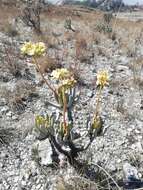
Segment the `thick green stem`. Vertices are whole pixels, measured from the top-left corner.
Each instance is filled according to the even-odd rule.
[[[97,99],[96,104],[96,108],[94,116],[94,121],[96,119],[99,114],[100,104],[100,100],[102,92],[102,86],[100,86],[100,87]]]
[[[67,102],[65,93],[65,89],[63,87],[62,91],[63,101],[63,116],[64,130],[65,135],[66,137],[68,132],[66,120],[67,106]]]

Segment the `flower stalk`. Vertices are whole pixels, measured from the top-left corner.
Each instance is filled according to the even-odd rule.
[[[63,123],[64,127],[63,125],[64,129],[64,135],[67,136],[68,132],[67,124],[66,121],[67,107],[67,103],[65,91],[64,87],[62,91],[63,101]]]
[[[94,121],[96,117],[97,118],[99,114],[100,104],[101,97],[102,93],[102,87],[100,85],[99,90],[99,91],[96,102],[96,107],[94,115]]]
[[[107,71],[99,71],[101,72],[97,73],[97,81],[96,83],[99,88],[99,92],[97,96],[96,105],[95,114],[94,112],[93,121],[93,128],[97,128],[101,127],[101,120],[99,112],[100,111],[101,101],[102,91],[103,89],[108,83],[109,78],[108,73]]]
[[[57,94],[57,92],[55,88],[53,88],[46,78],[44,76],[43,72],[41,72],[41,70],[39,66],[39,62],[38,64],[36,57],[33,57],[33,60],[37,68],[37,69],[39,72],[43,80],[51,91],[55,94]]]

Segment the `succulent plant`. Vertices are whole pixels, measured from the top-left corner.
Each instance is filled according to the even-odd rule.
[[[96,107],[95,112],[93,118],[89,116],[86,120],[86,130],[85,136],[88,137],[89,141],[83,144],[79,145],[78,146],[75,142],[76,135],[77,136],[82,138],[80,134],[75,135],[74,121],[73,114],[73,110],[74,106],[79,98],[79,94],[77,93],[76,82],[74,78],[72,73],[65,68],[60,68],[62,69],[57,69],[53,71],[51,75],[53,80],[58,84],[55,86],[45,79],[44,75],[40,72],[41,75],[44,80],[49,88],[53,91],[56,103],[48,102],[52,107],[56,108],[57,112],[50,115],[46,114],[37,115],[35,119],[35,123],[36,129],[42,134],[43,138],[49,138],[53,151],[58,155],[59,153],[64,154],[67,158],[70,164],[74,166],[77,169],[84,165],[76,160],[77,159],[79,152],[85,151],[90,145],[94,139],[102,130],[103,122],[99,112],[100,105],[100,101],[103,89],[108,83],[109,76],[107,71],[100,71],[97,75],[97,85],[99,88],[99,92],[97,95]],[[23,52],[34,57],[34,62],[39,70],[39,64],[36,59],[36,55],[37,56],[43,55],[46,49],[43,43],[37,43],[33,45],[32,43],[28,43],[22,48],[22,52]],[[89,171],[91,169],[87,167]],[[85,173],[89,173],[86,170]],[[30,53],[32,49],[32,54]]]

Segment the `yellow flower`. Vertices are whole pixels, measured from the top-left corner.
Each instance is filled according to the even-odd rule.
[[[52,77],[58,80],[62,80],[70,78],[71,74],[72,73],[65,68],[60,68],[62,69],[57,69],[53,71],[51,75],[52,75]]]
[[[107,71],[100,71],[97,75],[97,80],[96,84],[101,86],[103,89],[104,86],[108,84],[109,76]]]
[[[101,118],[96,116],[94,119],[92,126],[94,130],[95,129],[98,130],[102,128],[102,123],[103,125]]]
[[[41,126],[48,127],[49,125],[49,123],[47,119],[39,115],[37,115],[35,119],[35,123],[37,127],[43,127]]]
[[[39,56],[44,54],[46,50],[46,47],[44,43],[42,42],[38,42],[40,43],[36,43],[35,46],[35,50],[34,54],[35,56]]]
[[[46,49],[46,47],[44,43],[42,42],[35,43],[35,44],[31,42],[27,42],[22,46],[21,51],[22,53],[27,55],[34,56],[40,56],[44,54]]]
[[[25,42],[21,49],[22,54],[26,54],[27,55],[33,56],[35,51],[35,45],[30,42]]]
[[[76,82],[76,81],[73,77],[69,79],[65,79],[61,81],[61,86],[59,87],[66,89],[66,90],[71,88],[75,86]]]

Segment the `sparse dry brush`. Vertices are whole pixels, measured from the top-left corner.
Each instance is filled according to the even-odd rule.
[[[102,40],[102,36],[103,34],[113,41],[115,41],[117,37],[117,33],[115,32],[113,27],[115,27],[113,23],[115,22],[116,24],[116,19],[115,21],[113,20],[114,18],[112,14],[113,13],[104,13],[102,18],[100,18],[98,22],[94,28],[94,29],[97,34],[97,32],[101,35],[99,35]],[[97,42],[98,44],[98,41]]]
[[[43,56],[45,57],[41,57],[37,58],[37,60],[39,63],[39,67],[42,73],[50,72],[51,71],[61,67],[61,64],[58,62],[59,61],[54,58],[52,58],[48,56]]]
[[[133,39],[132,41],[128,39],[123,40],[122,38],[120,41],[120,46],[124,54],[128,56],[126,57],[136,57],[136,51],[135,42]]]
[[[112,13],[106,13],[103,15],[104,21],[105,23],[110,24],[112,20],[113,16]]]
[[[1,0],[2,7],[3,6],[8,6],[8,7],[12,6],[16,6],[16,0]]]
[[[78,84],[82,86],[83,85],[85,85],[85,83],[82,77],[83,69],[81,69],[80,64],[76,63],[75,64],[70,66],[69,69],[69,70],[73,75]]]
[[[54,36],[53,34],[49,32],[45,32],[44,34],[44,32],[40,35],[36,36],[36,39],[39,39],[36,41],[42,41],[46,44],[48,48],[58,50],[59,49],[58,45],[59,47],[59,41],[58,37]],[[50,31],[50,27],[48,30]]]
[[[86,53],[87,49],[87,43],[85,38],[79,35],[76,37],[75,48],[76,54],[76,58],[80,60],[82,62],[84,62],[86,59],[86,55],[87,57]]]
[[[5,127],[1,126],[0,127],[0,146],[4,144],[9,144],[14,137],[14,130],[11,128],[6,129]]]
[[[27,102],[32,100],[32,97],[36,97],[37,95],[36,93],[36,89],[34,85],[29,82],[25,80],[19,80],[16,85],[15,85],[13,89],[8,88],[1,88],[1,97],[5,99],[8,105],[12,111],[16,111],[18,113],[22,113],[25,109],[27,105]]]
[[[27,1],[23,8],[22,8],[20,17],[22,20],[27,26],[32,28],[37,34],[41,34],[42,33],[41,28],[41,21],[40,16],[42,8],[42,5],[40,1],[38,0],[32,2],[31,1]]]
[[[3,71],[6,70],[10,73],[15,77],[19,77],[21,76],[21,72],[24,66],[25,65],[21,65],[21,63],[19,61],[19,56],[20,56],[18,51],[17,51],[15,46],[17,45],[12,42],[12,43],[3,42],[3,49],[4,55],[5,55],[3,59],[3,63],[2,65]]]
[[[131,64],[131,68],[133,72],[133,75],[134,83],[140,86],[143,84],[143,76],[142,78],[143,74],[143,56],[138,57],[134,58],[134,59]]]

